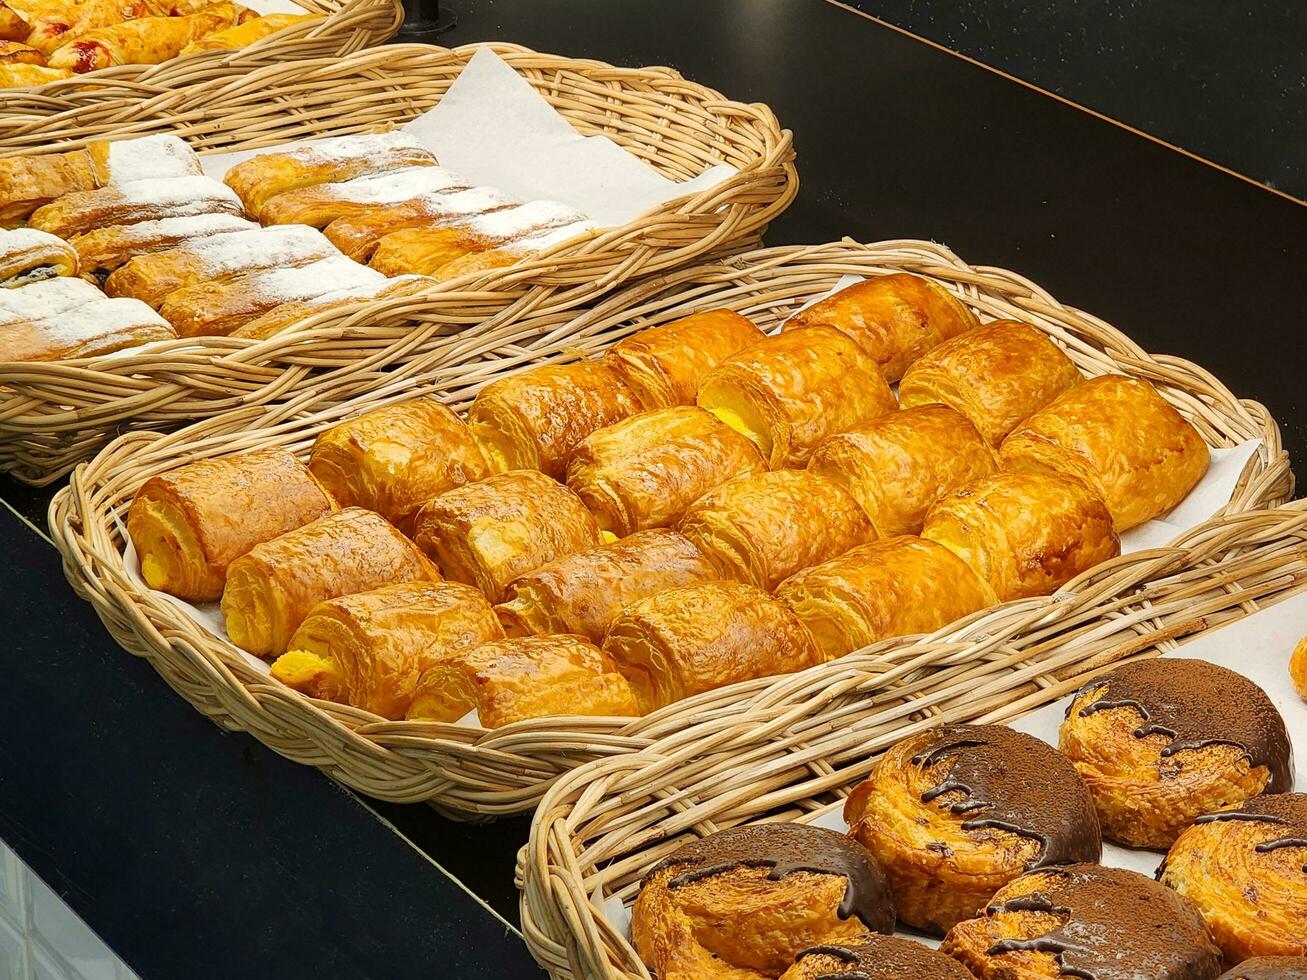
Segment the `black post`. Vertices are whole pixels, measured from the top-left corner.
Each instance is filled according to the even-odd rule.
[[[457,22],[457,16],[448,5],[440,0],[404,0],[405,21],[400,29],[396,40],[400,42],[430,42],[454,27]]]

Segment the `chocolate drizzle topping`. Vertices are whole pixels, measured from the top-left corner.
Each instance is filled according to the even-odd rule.
[[[1096,699],[1079,709],[1080,718],[1111,708],[1131,707],[1143,717],[1145,723],[1134,730],[1136,739],[1157,733],[1171,739],[1160,754],[1166,759],[1181,751],[1221,744],[1232,745],[1242,750],[1252,766],[1265,766],[1271,773],[1266,792],[1285,792],[1292,787],[1292,750],[1284,722],[1266,693],[1249,679],[1229,669],[1200,660],[1167,658],[1129,663],[1082,687],[1068,708],[1068,714],[1084,695],[1097,691]]]
[[[1235,968],[1222,975],[1218,980],[1307,980],[1307,957],[1256,957],[1245,961]]]
[[[1038,739],[1003,726],[975,726],[959,725],[938,727],[922,737],[920,750],[910,759],[913,765],[924,767],[942,766],[939,783],[920,798],[928,804],[951,792],[958,796],[943,805],[951,813],[972,815],[962,823],[962,829],[996,828],[1038,841],[1041,852],[1027,865],[1027,869],[1101,859],[1101,832],[1091,796],[1070,762],[1053,748]]]
[[[843,944],[815,946],[801,951],[796,957],[796,963],[809,956],[824,955],[838,959],[845,965],[832,972],[828,971],[816,975],[814,980],[936,980],[973,980],[971,973],[948,956],[914,941],[887,936],[868,935]]]
[[[837,914],[844,920],[855,914],[870,930],[883,933],[893,932],[895,917],[888,884],[883,872],[868,851],[851,838],[826,829],[791,823],[777,823],[732,828],[686,844],[652,869],[648,877],[666,868],[690,865],[688,869],[675,874],[666,885],[671,890],[738,868],[770,868],[770,880],[778,881],[795,871],[843,876],[847,887]]]
[[[1253,798],[1237,809],[1202,815],[1195,820],[1195,824],[1201,824],[1230,821],[1252,821],[1287,827],[1284,836],[1260,843],[1254,849],[1256,853],[1268,853],[1287,848],[1295,847],[1307,849],[1307,794],[1302,793],[1265,794]],[[1302,870],[1307,874],[1307,863]]]

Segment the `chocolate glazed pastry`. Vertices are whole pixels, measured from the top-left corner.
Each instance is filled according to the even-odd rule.
[[[632,938],[642,959],[661,980],[748,980],[779,977],[792,963],[797,952],[817,944],[850,942],[869,931],[892,932],[895,918],[887,880],[872,856],[855,841],[831,831],[798,824],[764,824],[727,829],[682,847],[652,869],[645,878],[632,912]]]
[[[1307,957],[1256,957],[1245,961],[1237,967],[1226,972],[1217,980],[1307,980]]]
[[[1137,872],[1079,863],[1065,868],[1040,869],[1018,878],[1000,890],[981,915],[958,924],[946,936],[940,948],[966,966],[979,980],[1033,980],[1071,976],[1091,980],[1213,980],[1221,970],[1220,953],[1197,910],[1188,901]]]
[[[971,974],[952,959],[915,941],[887,936],[868,934],[850,942],[812,947],[799,953],[793,966],[782,976],[781,980],[914,980],[974,980]]]
[[[1199,660],[1167,658],[1127,664],[1085,685],[1072,700],[1060,733],[1060,748],[1068,756],[1092,792],[1106,838],[1130,846],[1164,849],[1200,814],[1228,809],[1261,792],[1284,792],[1292,787],[1291,747],[1284,723],[1269,697],[1253,681],[1225,668]]]
[[[1160,881],[1195,902],[1230,963],[1254,956],[1307,956],[1307,793],[1290,793],[1255,797],[1236,809],[1204,815],[1179,836],[1157,873]]]
[[[1024,872],[1037,867],[1100,860],[1102,839],[1090,795],[1070,764],[1055,749],[1038,739],[1002,726],[942,726],[899,743],[885,754],[867,780],[854,789],[844,807],[851,834],[874,854],[890,880],[900,920],[915,927],[941,934],[957,922],[975,914],[999,888]]]

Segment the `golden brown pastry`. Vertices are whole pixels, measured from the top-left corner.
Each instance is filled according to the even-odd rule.
[[[238,23],[244,9],[233,3],[218,2],[189,15],[141,17],[81,33],[49,54],[48,67],[67,70],[79,74],[120,65],[143,64],[159,64],[178,55],[190,42]]]
[[[875,529],[855,499],[837,483],[805,470],[778,470],[736,477],[704,495],[688,508],[677,527],[718,568],[721,577],[752,584],[769,591],[794,573],[836,557],[877,537]]]
[[[84,149],[71,152],[0,158],[0,224],[9,229],[23,222],[33,211],[66,193],[91,189],[97,186],[95,171],[90,155]],[[5,65],[5,72],[54,71],[28,65]],[[11,88],[15,84],[40,84],[40,81],[20,81],[5,86]]]
[[[794,965],[781,976],[781,980],[832,980],[837,977],[847,980],[974,980],[973,976],[953,959],[913,940],[867,933],[852,940],[813,947],[799,952]]]
[[[998,466],[995,454],[968,420],[943,405],[930,405],[881,416],[823,440],[808,462],[808,470],[842,485],[860,503],[881,535],[920,534],[927,511],[945,494],[994,473]]]
[[[1120,543],[1105,503],[1079,479],[1054,473],[998,472],[946,495],[928,511],[921,535],[953,550],[990,584],[1000,601],[1051,594],[1076,576],[1120,553]]]
[[[45,361],[96,356],[155,341],[176,339],[177,335],[168,324],[146,305],[130,298],[109,299],[102,297],[41,319],[4,323],[0,328],[0,361]]]
[[[47,62],[43,53],[32,47],[14,40],[0,41],[0,65],[28,65],[43,66]],[[0,34],[4,34],[3,23],[3,17],[8,8],[0,5]]]
[[[949,406],[968,418],[991,445],[997,447],[1012,429],[1084,379],[1068,356],[1043,332],[1024,322],[998,319],[939,344],[914,362],[904,374],[899,389],[900,406],[906,408],[936,403]]]
[[[228,635],[234,644],[253,654],[266,657],[279,656],[287,650],[290,639],[312,609],[326,600],[395,584],[441,580],[437,569],[406,537],[377,514],[358,508],[346,508],[259,544],[229,564],[221,605]]]
[[[420,195],[396,204],[373,207],[355,216],[338,218],[326,226],[324,233],[343,253],[357,261],[368,262],[382,237],[400,230],[441,226],[474,216],[497,212],[520,204],[517,200],[493,188],[474,187],[449,193],[435,192]]]
[[[312,697],[349,704],[393,720],[403,719],[413,699],[419,677],[428,667],[504,636],[496,617],[482,594],[470,586],[446,582],[417,582],[397,584],[329,600],[314,607],[289,640],[289,650],[271,665],[272,677]]]
[[[1268,956],[1251,958],[1223,974],[1217,980],[1307,980],[1307,956]]]
[[[978,913],[998,889],[1031,868],[1100,860],[1102,839],[1091,796],[1069,761],[1036,737],[999,725],[950,725],[938,727],[896,743],[878,762],[868,779],[857,786],[846,801],[843,813],[853,836],[875,856],[890,881],[900,921],[940,935],[957,923]]]
[[[103,279],[135,257],[175,248],[179,246],[236,232],[257,230],[260,226],[237,215],[226,213],[211,213],[143,221],[131,224],[115,224],[74,235],[68,241],[78,252],[81,274]]]
[[[1282,794],[1292,788],[1291,748],[1284,722],[1268,696],[1254,682],[1233,671],[1198,659],[1164,658],[1126,664],[1086,684],[1073,698],[1060,731],[1060,745],[1093,793],[1106,838],[1128,846],[1165,849],[1196,816],[1212,811],[1229,809],[1264,791]]]
[[[172,16],[177,17],[196,13],[209,5],[210,0],[84,0],[84,2],[43,4],[39,15],[31,19],[32,29],[27,42],[48,55],[68,42],[94,31],[139,18]]]
[[[47,66],[21,63],[0,64],[0,89],[25,88],[36,87],[72,77],[72,72],[65,69],[52,68]]]
[[[420,398],[407,402],[386,406],[343,422],[320,434],[314,444],[307,467],[342,505],[363,507],[377,512],[406,533],[413,533],[416,513],[431,498],[450,489],[483,479],[488,473],[470,428],[452,410],[432,398]]]
[[[324,14],[294,14],[280,13],[264,15],[224,29],[215,31],[192,41],[181,50],[180,55],[187,55],[199,52],[243,48],[272,34],[293,26],[303,26],[311,22],[326,19]]]
[[[567,468],[567,482],[595,516],[600,528],[620,538],[640,530],[673,525],[696,499],[733,477],[761,473],[766,467],[750,441],[700,408],[679,405],[634,416],[588,435],[574,450]]]
[[[781,976],[801,951],[816,944],[861,942],[870,930],[888,934],[894,927],[893,903],[883,873],[864,849],[840,833],[795,823],[769,823],[730,828],[681,846],[646,875],[632,910],[631,933],[637,953],[659,980],[759,980]]]
[[[771,468],[802,467],[823,439],[895,410],[895,398],[870,355],[840,331],[824,325],[772,336],[727,358],[703,380],[696,402],[755,443]]]
[[[435,559],[449,579],[479,587],[493,604],[502,600],[509,582],[558,558],[597,546],[601,538],[594,519],[572,491],[535,470],[514,470],[447,491],[432,498],[419,511],[415,522],[417,542],[424,552]]]
[[[636,392],[642,404],[648,409],[694,404],[696,394],[704,378],[726,358],[765,338],[765,334],[747,318],[726,308],[695,314],[633,334],[607,350],[602,360]]]
[[[600,226],[588,220],[579,220],[574,222],[509,241],[488,250],[468,253],[441,265],[431,273],[437,280],[446,281],[465,276],[481,275],[494,270],[508,267],[533,257],[538,253],[569,243],[576,244],[594,234]],[[372,261],[373,267],[392,275],[402,272],[422,272],[421,263],[411,266],[403,249],[383,255],[380,245]]]
[[[932,280],[904,273],[896,273],[855,283],[790,318],[783,328],[788,331],[823,324],[836,328],[855,340],[874,360],[888,382],[898,381],[913,362],[935,346],[976,326],[977,320],[969,308],[940,284]]]
[[[479,724],[487,729],[546,716],[631,717],[638,712],[628,684],[605,652],[577,636],[541,636],[513,638],[492,642],[434,664],[421,675],[407,719],[455,722],[475,709]]]
[[[334,502],[304,466],[286,450],[270,449],[220,459],[195,461],[148,480],[137,493],[128,513],[127,529],[139,558],[142,576],[150,587],[190,601],[214,601],[221,597],[229,564],[258,545],[334,511]]]
[[[1291,656],[1289,667],[1290,677],[1298,694],[1303,700],[1307,702],[1307,637],[1304,637],[1297,645]]]
[[[243,216],[242,206],[234,194],[220,183],[202,175],[171,178],[153,178],[65,194],[57,200],[38,208],[30,217],[31,226],[66,239],[93,228],[171,217],[216,213]]]
[[[69,277],[56,277],[42,280],[13,289],[0,289],[0,337],[4,333],[3,328],[10,324],[43,320],[105,298],[102,292],[84,279]]]
[[[1041,980],[1045,978],[1078,977],[1090,980],[1213,980],[1221,970],[1220,952],[1193,904],[1137,872],[1085,863],[1063,868],[1045,868],[1030,872],[1002,888],[981,915],[957,924],[945,938],[940,950],[957,959],[980,980]]]
[[[0,2],[0,37],[8,43],[14,43],[22,41],[30,35],[32,29],[21,12],[12,8],[6,3]]]
[[[858,547],[841,556],[794,574],[776,587],[776,596],[787,603],[808,629],[829,660],[891,637],[930,633],[997,601],[990,587],[955,554],[935,542],[912,536],[899,536]]]
[[[77,253],[70,245],[53,235],[30,228],[22,228],[9,231],[0,231],[0,288],[12,289],[53,277],[77,275]]]
[[[663,590],[629,604],[610,626],[603,644],[631,685],[642,714],[693,695],[739,681],[797,671],[824,661],[823,653],[789,607],[756,587],[740,583],[720,581]]]
[[[466,189],[469,185],[466,180],[442,168],[432,165],[418,165],[408,169],[377,173],[284,191],[266,200],[257,214],[263,224],[297,223],[322,228],[334,220],[361,215],[378,206],[392,205],[422,194]]]
[[[492,382],[479,392],[466,414],[492,470],[538,469],[550,477],[563,478],[570,455],[583,438],[642,410],[634,393],[606,366],[593,360],[573,364],[539,366]]]
[[[1201,435],[1147,382],[1118,375],[1105,375],[1076,386],[1023,423],[1004,441],[999,453],[1004,466],[1011,469],[1060,472],[1081,479],[1106,501],[1119,532],[1170,511],[1187,496],[1208,469],[1209,450]]]
[[[419,276],[401,276],[328,292],[309,298],[281,304],[242,325],[228,336],[256,340],[265,340],[298,325],[311,316],[330,310],[338,310],[347,306],[360,307],[362,300],[395,298],[415,295],[434,284],[432,279]]]

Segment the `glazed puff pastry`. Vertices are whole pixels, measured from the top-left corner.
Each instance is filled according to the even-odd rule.
[[[0,159],[0,226],[13,227],[26,219],[33,211],[66,193],[90,190],[97,186],[95,170],[89,154],[84,149],[71,152]],[[11,73],[17,72],[25,74],[36,70],[41,66],[25,65],[4,66],[12,79],[7,87],[23,84],[41,84],[41,81],[26,81]]]
[[[238,215],[227,213],[212,213],[183,216],[101,227],[71,237],[69,241],[78,253],[80,274],[97,278],[107,277],[134,257],[170,249],[189,243],[235,232],[256,230],[260,226]]]
[[[998,458],[971,423],[952,409],[941,405],[930,405],[885,415],[828,438],[819,445],[809,461],[808,470],[844,486],[862,506],[882,536],[920,533],[928,509],[944,494],[995,472]]]
[[[419,512],[416,519],[416,540],[424,552],[436,559],[449,579],[477,586],[493,602],[501,602],[508,582],[557,558],[597,546],[601,539],[595,520],[573,492],[537,471],[516,469],[434,496]]]
[[[172,217],[219,213],[243,217],[243,209],[235,194],[218,182],[202,175],[172,178],[153,178],[65,194],[57,200],[38,209],[31,215],[30,226],[64,238],[69,238],[88,229]]]
[[[1107,374],[1078,385],[1026,421],[1004,441],[999,454],[1005,467],[1024,471],[1064,473],[1084,481],[1106,501],[1119,532],[1169,511],[1182,501],[1205,474],[1209,463],[1209,450],[1201,435],[1147,381]]]
[[[731,478],[762,472],[766,467],[752,442],[702,409],[691,406],[677,406],[636,415],[589,435],[574,451],[567,468],[567,482],[595,516],[600,528],[620,538],[640,530],[673,525],[694,501]]]
[[[968,614],[992,605],[997,601],[992,589],[950,550],[930,540],[904,535],[861,546],[822,564],[801,571],[780,583],[775,596],[788,604],[821,647],[827,659],[834,659],[890,637],[931,633]]]
[[[357,215],[336,219],[326,226],[324,233],[343,253],[359,262],[368,262],[383,237],[397,231],[420,227],[434,227],[472,216],[485,214],[512,207],[521,202],[493,188],[475,187],[450,193],[434,192],[420,195],[396,204],[372,207]]]
[[[873,359],[848,336],[829,326],[817,326],[772,336],[728,358],[706,377],[697,395],[697,404],[717,416],[756,444],[771,468],[804,466],[818,444],[827,437],[897,409],[895,399]]]
[[[509,584],[504,602],[494,607],[509,635],[560,633],[582,635],[595,644],[601,643],[611,623],[630,603],[665,589],[717,580],[719,572],[683,534],[667,529],[653,529],[636,533],[617,541],[552,561]]]
[[[512,376],[496,380],[479,392],[466,415],[492,470],[537,469],[554,478],[563,478],[571,452],[588,435],[642,410],[634,392],[604,364],[588,361],[574,364],[538,366]]]
[[[1068,356],[1043,332],[1027,324],[1010,320],[993,321],[938,345],[911,365],[904,375],[898,390],[901,408],[937,403],[949,406],[967,417],[995,448],[1013,428],[1084,379]]]
[[[465,653],[445,659],[426,670],[420,679],[408,715],[409,720],[456,721],[475,709],[479,723],[488,729],[550,715],[633,717],[638,711],[630,687],[606,653],[579,637],[562,635],[512,638],[488,643]]]
[[[272,677],[312,697],[353,705],[388,719],[402,719],[410,707],[419,677],[428,667],[504,636],[488,601],[474,587],[448,582],[414,582],[398,584],[329,600],[314,607],[290,639],[289,650],[271,665]]]
[[[56,236],[30,228],[22,228],[9,231],[0,231],[0,288],[14,288],[49,278],[63,276],[76,276],[78,268],[77,253],[71,246]]]
[[[888,381],[898,381],[915,360],[937,345],[976,326],[977,320],[969,308],[940,284],[905,272],[865,280],[854,284],[796,314],[787,321],[783,329],[792,330],[825,324],[840,330],[858,343],[874,360]]]
[[[630,604],[610,627],[603,645],[631,685],[642,715],[692,695],[740,681],[796,671],[824,662],[822,651],[789,607],[756,587],[741,583],[720,581],[664,590]]]
[[[214,601],[222,596],[229,564],[258,545],[334,511],[336,504],[309,472],[289,451],[272,449],[219,459],[196,461],[148,480],[136,495],[128,512],[127,530],[139,557],[142,576],[150,587],[190,601]]]
[[[769,591],[797,571],[825,561],[876,538],[876,531],[857,501],[840,485],[807,470],[777,470],[736,477],[704,495],[687,509],[678,528],[718,569],[722,577],[751,584]]]
[[[41,319],[6,323],[0,327],[0,361],[44,361],[101,355],[149,342],[176,339],[174,330],[148,306],[130,298],[109,299],[102,297]]]
[[[488,473],[470,428],[449,408],[431,398],[421,398],[384,407],[338,424],[318,436],[311,451],[308,468],[343,506],[359,506],[376,511],[406,533],[413,533],[417,511],[435,495],[484,478]]]
[[[642,403],[647,409],[693,404],[701,382],[724,359],[765,338],[765,334],[748,319],[730,310],[720,309],[691,315],[660,326],[643,330],[624,339],[606,352],[602,360],[636,392]]]
[[[73,73],[65,69],[52,68],[47,66],[20,62],[0,64],[0,89],[35,87],[72,77]]]
[[[990,584],[1000,601],[1049,594],[1098,563],[1120,555],[1120,543],[1105,503],[1080,480],[1060,474],[1001,471],[945,496],[928,511],[922,535],[953,550]]]
[[[291,14],[281,13],[263,15],[228,28],[212,32],[190,42],[180,53],[184,55],[215,50],[240,49],[286,28],[324,19],[324,14]]]
[[[6,66],[13,65],[27,65],[44,66],[46,59],[44,54],[31,46],[12,40],[2,40],[0,44],[0,65]],[[4,15],[8,8],[0,4],[0,36],[4,35],[3,23]]]
[[[358,508],[346,508],[260,544],[230,563],[220,605],[229,637],[237,646],[260,657],[278,656],[286,651],[292,635],[318,602],[391,584],[441,580],[437,569],[406,537],[377,514]]]
[[[67,70],[79,74],[120,65],[141,64],[158,64],[177,56],[190,42],[206,35],[232,26],[237,23],[243,9],[232,3],[215,3],[197,12],[182,16],[164,16],[142,17],[84,32],[52,52],[48,59],[48,67]]]

